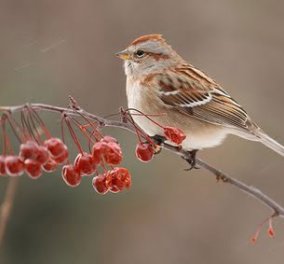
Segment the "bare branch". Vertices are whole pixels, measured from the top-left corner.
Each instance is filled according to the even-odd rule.
[[[272,217],[281,216],[279,217],[284,217],[284,208],[270,197],[258,189],[253,186],[250,186],[241,181],[229,176],[220,170],[216,168],[204,161],[200,159],[196,159],[196,164],[204,169],[208,171],[215,177],[225,183],[228,183],[232,185],[260,201],[272,210]],[[130,132],[135,133],[135,130],[131,124],[124,121],[118,121],[101,117],[94,114],[88,112],[78,107],[72,108],[75,102],[71,103],[71,108],[67,108],[59,107],[46,104],[29,104],[29,106],[38,111],[44,110],[48,111],[61,113],[65,113],[69,115],[80,116],[84,115],[86,117],[96,122],[102,127],[115,127],[130,131]],[[176,147],[169,144],[163,144],[163,148],[169,150],[182,157],[186,159],[190,159],[190,154],[185,150],[179,147]],[[21,106],[5,107],[0,107],[0,111],[16,112],[25,109],[27,105],[19,105]]]

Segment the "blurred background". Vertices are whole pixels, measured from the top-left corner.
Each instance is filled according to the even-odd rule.
[[[102,115],[115,114],[121,106],[126,106],[125,89],[125,78],[120,61],[113,54],[127,46],[134,38],[146,33],[162,33],[182,56],[220,82],[247,110],[253,118],[274,138],[284,143],[283,106],[284,86],[283,68],[284,54],[284,2],[258,0],[171,1],[125,0],[121,1],[75,0],[0,0],[0,105],[14,105],[26,102],[43,102],[66,107],[68,95],[73,95],[86,110]],[[21,263],[108,263],[153,263],[157,264],[182,263],[279,263],[284,258],[284,223],[279,219],[273,222],[277,234],[274,239],[267,238],[265,226],[256,245],[252,246],[248,240],[259,225],[271,212],[260,203],[231,186],[216,182],[215,178],[203,169],[185,172],[186,164],[173,154],[164,151],[149,164],[141,164],[134,156],[136,138],[127,132],[113,129],[105,131],[120,139],[125,155],[123,165],[129,168],[133,176],[133,186],[131,190],[115,195],[100,196],[93,191],[90,181],[86,180],[76,189],[68,188],[62,181],[59,171],[52,175],[45,175],[36,182],[22,176],[0,256],[0,264]],[[284,205],[284,169],[283,159],[260,144],[245,141],[231,136],[222,146],[201,152],[199,156],[235,177],[259,188]],[[59,117],[51,116],[46,119],[50,128],[57,132],[59,126]],[[0,178],[0,197],[2,200],[8,178]]]

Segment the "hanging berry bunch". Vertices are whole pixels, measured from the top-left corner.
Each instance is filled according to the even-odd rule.
[[[93,176],[92,185],[96,192],[103,194],[110,192],[116,193],[131,187],[131,176],[128,170],[120,166],[123,157],[121,148],[117,140],[110,136],[103,135],[100,129],[102,125],[99,121],[90,119],[86,112],[82,111],[73,98],[70,98],[70,110],[61,108],[53,108],[43,105],[23,106],[17,111],[4,111],[1,116],[0,122],[3,138],[3,151],[0,157],[0,175],[7,175],[13,177],[20,176],[24,174],[33,179],[37,179],[42,176],[43,172],[50,173],[56,171],[62,165],[61,172],[64,182],[71,187],[77,187],[81,182],[83,178]],[[123,111],[122,109],[121,116],[125,122],[131,124],[136,132],[138,139],[138,143],[136,147],[136,157],[143,162],[149,162],[161,148],[156,140],[150,137],[135,124],[132,117],[133,113],[129,110]],[[39,114],[39,110],[55,111],[61,113],[61,138],[52,136]],[[135,110],[137,114],[143,116],[151,121],[159,127],[164,134],[162,138],[176,145],[180,145],[185,138],[184,133],[179,129],[172,127],[164,127],[157,123],[149,116]],[[77,146],[78,152],[74,160],[71,160],[68,147],[65,143],[66,127],[75,145]],[[19,150],[15,152],[12,146],[8,134],[7,125],[20,143]],[[87,141],[88,145],[88,150],[83,148],[77,135],[78,133],[82,134]],[[16,119],[15,112],[19,112],[20,116]]]
[[[50,173],[62,166],[62,177],[65,183],[71,187],[75,187],[79,185],[83,177],[88,177],[93,176],[92,184],[95,190],[101,194],[105,194],[109,191],[115,193],[131,187],[131,176],[128,170],[122,167],[118,167],[122,161],[122,150],[117,140],[110,136],[106,136],[102,135],[96,122],[93,122],[83,115],[78,114],[81,120],[63,111],[61,124],[62,130],[62,139],[57,137],[52,136],[36,110],[29,106],[25,106],[20,113],[20,122],[11,114],[6,112],[1,115],[1,124],[3,139],[3,152],[0,156],[0,176],[7,175],[13,177],[24,175],[24,173],[33,179],[37,179],[45,172]],[[74,142],[78,149],[78,153],[71,163],[68,148],[64,141],[64,127],[66,126]],[[17,154],[12,147],[11,141],[7,131],[7,125],[10,127],[20,144]],[[89,146],[88,151],[84,150],[76,134],[74,127],[85,136]],[[86,124],[82,125],[82,119]]]

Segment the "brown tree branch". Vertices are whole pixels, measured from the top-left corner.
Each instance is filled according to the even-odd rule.
[[[284,208],[269,196],[265,194],[260,190],[253,186],[250,186],[241,181],[229,176],[220,170],[216,168],[204,161],[200,159],[196,159],[196,164],[204,169],[208,171],[215,177],[225,183],[228,183],[232,185],[260,201],[273,211],[271,217],[279,216],[280,217],[284,217]],[[75,108],[66,108],[60,107],[44,104],[29,104],[27,105],[22,105],[10,107],[0,107],[0,111],[6,111],[10,113],[20,111],[24,109],[28,106],[38,111],[44,110],[54,112],[64,113],[69,115],[80,116],[82,115],[98,123],[102,127],[115,127],[124,129],[129,131],[135,133],[135,128],[134,130],[133,125],[124,121],[118,121],[101,117],[97,115],[88,112],[78,107],[77,103]],[[169,150],[182,157],[186,159],[190,159],[190,154],[185,150],[179,147],[176,147],[169,144],[163,144],[163,148]]]
[[[8,184],[4,198],[0,208],[0,249],[2,245],[4,237],[8,222],[10,217],[13,204],[15,196],[19,178],[14,177],[10,177],[8,183]]]

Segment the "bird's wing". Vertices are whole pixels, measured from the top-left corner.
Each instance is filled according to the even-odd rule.
[[[156,78],[156,82],[159,87],[158,96],[165,104],[182,113],[210,123],[233,128],[249,130],[254,125],[243,108],[225,91],[216,83],[202,72],[189,65],[176,68],[158,75]]]

